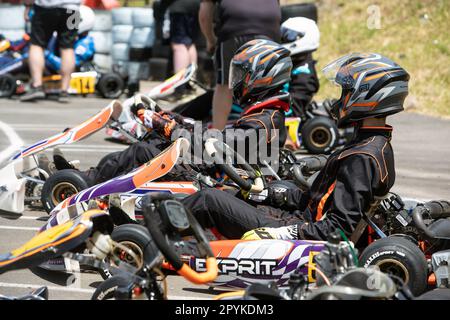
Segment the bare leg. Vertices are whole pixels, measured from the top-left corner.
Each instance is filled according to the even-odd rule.
[[[194,63],[197,64],[197,53],[196,46],[193,44],[188,47],[188,48],[190,63]]]
[[[212,116],[213,123],[213,127],[219,130],[223,130],[226,124],[228,116],[231,110],[232,102],[232,91],[228,87],[228,85],[221,85],[217,84],[215,88],[213,99]]]
[[[175,73],[188,66],[190,62],[189,60],[190,58],[188,49],[186,45],[182,44],[180,44],[172,43],[171,45],[173,52],[173,57],[174,71]]]
[[[32,80],[32,84],[34,87],[38,87],[42,85],[42,79],[45,65],[45,61],[44,50],[42,47],[35,45],[31,44],[29,51],[29,66],[31,74]]]
[[[61,74],[62,78],[61,83],[61,90],[63,91],[67,91],[69,87],[72,72],[74,72],[75,68],[75,57],[74,50],[72,49],[61,49]]]

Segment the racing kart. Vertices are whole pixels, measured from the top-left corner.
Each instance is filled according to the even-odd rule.
[[[125,86],[125,79],[116,72],[104,72],[99,69],[96,64],[91,61],[87,61],[80,66],[76,72],[72,73],[68,93],[76,95],[84,95],[91,94],[98,92],[102,97],[110,99],[116,99],[124,92]],[[22,94],[27,90],[25,85],[29,80],[28,59],[29,37],[24,37],[21,43],[13,46],[9,45],[0,53],[0,97],[11,97],[16,94]],[[61,76],[46,69],[43,79],[43,90],[49,95],[60,93],[60,86]]]
[[[326,100],[321,103],[313,102],[308,106],[300,117],[290,117],[288,112],[285,122],[289,136],[291,148],[298,149],[302,146],[311,154],[329,153],[337,147],[344,144],[347,140],[351,138],[352,130],[339,131],[331,115],[331,100]],[[184,117],[207,123],[211,121],[211,108],[212,104],[213,90],[205,86],[195,79],[195,75],[197,68],[195,64],[192,64],[178,72],[171,77],[152,89],[146,96],[159,102],[170,97],[179,88],[183,86],[188,85],[195,90],[202,93],[189,101],[179,104],[174,108],[169,105],[163,109],[167,109]],[[110,130],[106,133],[113,138],[123,142],[132,143],[137,139],[145,132],[142,126],[134,124],[136,121],[129,110],[132,103],[131,99],[124,102],[124,111],[119,120],[120,124],[124,127],[132,128],[132,139],[117,132]],[[243,110],[238,105],[233,105],[229,119],[230,123],[237,119]]]
[[[92,117],[81,124],[73,128],[64,130],[63,132],[37,142],[27,147],[23,148],[18,152],[14,154],[4,163],[0,163],[0,209],[6,211],[16,213],[23,213],[25,204],[37,205],[41,202],[43,185],[55,172],[55,168],[43,151],[57,146],[70,144],[84,139],[96,132],[112,121],[118,118],[122,110],[121,104],[117,101],[112,101],[108,106]],[[48,198],[44,198],[44,202],[49,201],[58,202],[60,196],[66,197],[88,187],[84,181],[76,180],[78,181],[67,181],[63,183],[55,184],[52,191],[48,193]]]
[[[39,233],[22,246],[6,254],[0,255],[0,274],[13,270],[35,267],[52,258],[62,256],[68,260],[74,260],[78,263],[95,269],[106,268],[114,272],[114,276],[98,286],[91,299],[104,299],[112,297],[122,299],[128,299],[144,294],[150,300],[167,299],[167,285],[160,269],[164,256],[174,266],[179,274],[195,284],[202,284],[212,281],[217,275],[217,264],[203,232],[195,218],[176,201],[161,198],[157,205],[158,217],[163,223],[160,229],[153,220],[147,226],[156,241],[149,239],[141,261],[132,250],[112,240],[110,236],[113,226],[110,216],[100,210],[90,210],[64,223]],[[180,240],[180,232],[191,227],[198,242],[198,249],[203,252],[207,261],[207,271],[200,273],[193,271],[190,267],[183,263],[171,249],[171,244]],[[0,295],[0,300],[48,300],[48,291],[47,287],[42,287],[29,294],[19,297],[13,297]],[[144,227],[135,225],[135,233],[149,232]],[[128,263],[124,261],[124,257],[128,259]],[[137,266],[133,268],[132,263]]]

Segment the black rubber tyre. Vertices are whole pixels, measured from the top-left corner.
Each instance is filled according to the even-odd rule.
[[[144,263],[144,258],[147,261],[151,261],[160,254],[151,237],[148,231],[144,226],[136,224],[125,224],[116,227],[111,234],[111,238],[115,241],[120,243],[132,249],[140,258],[140,264]],[[103,279],[107,279],[112,277],[111,273],[107,270],[98,270]],[[124,256],[124,261],[128,262],[126,256]],[[135,265],[133,266],[140,267]]]
[[[116,294],[115,293],[118,288],[126,286],[130,282],[126,278],[118,276],[114,276],[104,280],[105,281],[101,282],[94,292],[91,298],[91,300],[111,300],[116,298]],[[125,296],[124,299],[126,299]]]
[[[339,132],[335,123],[332,119],[322,116],[318,116],[311,119],[308,119],[304,125],[301,129],[301,140],[303,145],[307,151],[312,154],[326,154],[331,152],[336,146],[339,140]]]
[[[311,19],[315,21],[316,22],[318,21],[318,17],[317,6],[313,3],[302,3],[298,4],[295,4],[283,6],[281,7],[282,21],[283,22],[290,18],[295,17],[303,17]]]
[[[46,212],[49,213],[62,201],[66,199],[72,195],[77,193],[89,187],[89,185],[82,176],[79,171],[72,169],[64,169],[66,170],[61,170],[50,176],[45,182],[42,189],[41,200],[43,206]]]
[[[123,93],[125,86],[124,80],[118,74],[114,73],[108,73],[101,76],[99,81],[97,85],[97,88],[102,97],[109,99],[115,99],[119,97]]]
[[[3,74],[5,75],[0,75],[0,97],[6,97],[8,98],[12,96],[16,91],[17,86],[16,84],[16,80],[12,75],[8,74]]]
[[[416,244],[409,240],[400,236],[392,236],[380,239],[368,246],[362,253],[360,257],[360,266],[364,267],[373,266],[378,266],[382,272],[393,274],[403,279],[407,284],[414,295],[417,296],[423,293],[427,287],[428,267],[425,256]]]

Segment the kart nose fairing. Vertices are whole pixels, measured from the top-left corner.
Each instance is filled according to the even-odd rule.
[[[75,219],[49,229],[38,234],[22,246],[6,254],[0,255],[0,274],[10,270],[26,268],[30,268],[38,265],[52,258],[60,255],[83,244],[92,233],[95,225],[94,221],[106,221],[108,229],[112,230],[112,223],[108,216],[104,211],[96,210],[91,210],[84,213]]]

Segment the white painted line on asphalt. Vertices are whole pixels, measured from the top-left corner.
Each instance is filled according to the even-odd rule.
[[[28,227],[10,226],[6,226],[0,225],[0,229],[9,230],[15,230],[32,231],[39,231],[40,229],[41,228],[33,227]]]
[[[87,293],[91,294],[96,290],[92,289],[74,288],[70,287],[64,287],[46,286],[49,290],[54,291],[76,292],[79,293]],[[14,283],[8,283],[0,282],[0,287],[18,288],[37,289],[42,287],[45,285],[34,285],[30,284]]]
[[[26,216],[12,217],[14,216],[1,214],[0,215],[1,218],[5,218],[9,220],[38,220],[44,218],[41,216],[42,217],[32,216]]]
[[[10,146],[4,150],[0,153],[0,163],[6,160],[10,157],[12,156],[13,152],[23,146],[23,141],[17,134],[11,126],[1,121],[0,122],[0,129],[3,131],[10,141]]]
[[[96,289],[89,289],[77,288],[67,287],[45,286],[51,291],[56,291],[71,292],[80,293],[93,294]],[[37,285],[17,283],[10,283],[0,282],[0,287],[13,288],[38,289],[45,285]],[[170,300],[211,300],[211,298],[207,298],[187,296],[175,296],[169,295],[168,298]]]

